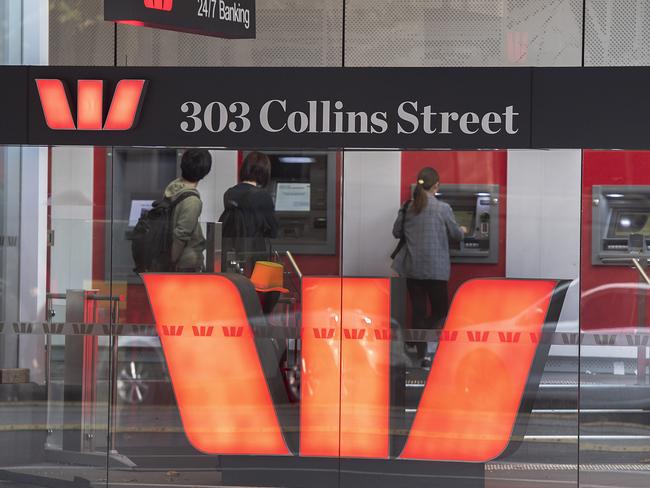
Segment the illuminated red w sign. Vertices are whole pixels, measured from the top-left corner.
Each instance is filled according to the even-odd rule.
[[[173,6],[173,0],[144,0],[145,7],[158,10],[171,11]]]
[[[76,125],[72,112],[69,98],[64,85],[62,81],[57,79],[37,79],[36,83],[47,126],[54,130],[99,130],[122,131],[131,129],[135,125],[143,100],[143,95],[147,82],[143,80],[122,80],[118,82],[104,123],[104,80],[78,80],[77,85],[77,118]]]
[[[391,320],[393,306],[399,308],[393,294],[393,284],[389,278],[361,278],[303,277],[301,393],[299,418],[288,418],[287,399],[278,376],[277,352],[273,342],[256,336],[251,323],[264,322],[252,285],[244,276],[208,274],[144,274],[144,281],[148,292],[186,435],[195,447],[207,453],[226,455],[264,455],[484,462],[499,456],[510,442],[519,414],[529,408],[529,392],[536,391],[540,367],[544,362],[549,346],[528,338],[555,327],[565,290],[552,280],[471,280],[461,287],[454,298],[421,399],[411,424],[398,429],[391,423],[399,410],[392,395],[399,352],[400,331]],[[213,334],[197,334],[192,328],[213,329]],[[505,340],[518,334],[526,340]],[[488,334],[495,329],[503,333],[503,341],[498,334]],[[470,340],[487,335],[487,341]],[[299,440],[291,434],[299,428]]]

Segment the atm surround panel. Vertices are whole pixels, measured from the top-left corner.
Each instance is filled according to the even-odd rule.
[[[266,189],[271,194],[275,207],[275,214],[279,224],[279,237],[272,242],[273,249],[280,251],[290,251],[295,254],[308,254],[333,255],[336,251],[336,152],[321,152],[263,151],[269,156],[272,164],[271,179]]]
[[[650,258],[650,185],[594,185],[592,191],[592,265],[608,265],[612,266],[629,265],[632,257]]]
[[[437,196],[440,200],[450,204],[459,225],[464,225],[470,231],[460,243],[451,243],[450,247],[451,263],[497,263],[499,259],[499,184],[441,184]]]

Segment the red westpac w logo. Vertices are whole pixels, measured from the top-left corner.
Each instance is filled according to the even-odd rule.
[[[173,0],[144,0],[145,7],[158,10],[171,11],[173,6]]]
[[[527,415],[525,398],[537,389],[540,373],[533,366],[546,358],[538,340],[528,340],[530,334],[537,336],[547,327],[554,328],[562,301],[551,304],[552,298],[562,296],[555,280],[472,280],[458,290],[450,309],[431,370],[411,424],[394,423],[403,407],[391,392],[399,360],[390,343],[400,344],[400,330],[393,328],[393,298],[390,278],[304,277],[302,281],[301,379],[299,417],[292,420],[284,387],[279,378],[275,344],[256,336],[251,320],[261,323],[261,314],[252,285],[243,276],[207,274],[143,274],[143,279],[149,296],[186,435],[194,447],[206,453],[222,455],[263,455],[485,462],[499,456],[510,443],[519,414]],[[169,335],[171,324],[183,330]],[[469,330],[477,340],[463,340]],[[289,434],[297,429],[299,440]]]
[[[63,81],[56,79],[36,79],[36,83],[47,126],[54,130],[101,130],[122,131],[131,129],[136,123],[143,100],[147,81],[139,79],[122,80],[118,82],[104,122],[104,80],[77,80],[76,124],[71,107],[70,100]]]

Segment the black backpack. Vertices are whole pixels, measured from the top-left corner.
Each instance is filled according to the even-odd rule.
[[[230,269],[232,262],[245,262],[248,249],[248,241],[251,231],[251,225],[243,207],[246,196],[240,201],[232,199],[227,201],[223,212],[219,219],[222,225],[221,229],[222,235],[222,271],[241,271],[237,269]]]
[[[254,189],[235,199],[230,199],[225,202],[225,208],[218,221],[222,224],[221,230],[222,234],[222,272],[239,272],[249,276],[256,261],[261,260],[268,260],[270,256],[270,243],[264,236],[264,229],[260,227],[255,214],[255,210],[250,208],[247,203],[250,197],[260,190]]]
[[[141,216],[130,236],[132,256],[135,265],[134,269],[135,273],[172,271],[171,255],[172,237],[172,218],[174,208],[184,200],[190,196],[200,197],[196,191],[185,191],[173,201],[167,198],[155,201],[151,209]]]

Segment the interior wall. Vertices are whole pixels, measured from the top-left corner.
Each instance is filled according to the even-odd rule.
[[[392,226],[400,204],[401,153],[397,151],[374,152],[366,151],[355,152],[349,151],[344,154],[343,250],[342,255],[344,276],[388,276],[392,275],[390,255],[397,242],[392,236]]]
[[[50,292],[63,293],[68,289],[90,289],[92,285],[93,250],[92,245],[93,199],[93,147],[84,147],[63,146],[51,148],[51,226],[54,232],[54,244],[51,248],[50,273]],[[59,313],[57,318],[62,318],[65,314]]]
[[[223,195],[226,190],[237,183],[238,151],[212,150],[210,153],[212,157],[212,168],[209,174],[202,180],[198,183],[198,189],[201,194],[203,205],[201,219],[202,222],[217,222],[224,209],[223,202]]]
[[[580,243],[580,208],[581,150],[509,150],[507,172],[507,218],[508,224],[506,234],[506,278],[527,278],[574,279],[579,277]]]

